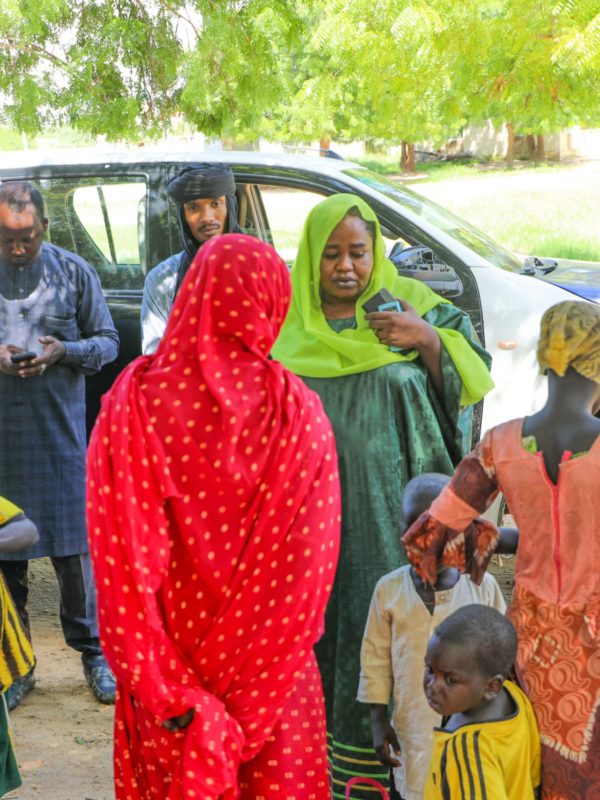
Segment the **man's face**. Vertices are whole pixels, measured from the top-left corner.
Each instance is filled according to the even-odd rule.
[[[199,198],[183,203],[184,218],[194,239],[201,244],[214,237],[224,233],[227,220],[227,206],[225,196],[214,198]]]
[[[31,263],[37,258],[48,223],[46,219],[40,219],[36,210],[32,204],[27,204],[23,210],[19,211],[6,204],[0,204],[0,254],[5,262],[12,266],[23,266]]]

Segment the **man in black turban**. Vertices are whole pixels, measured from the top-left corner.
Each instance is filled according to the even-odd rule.
[[[234,176],[229,166],[221,163],[203,163],[184,168],[180,174],[167,183],[167,194],[176,203],[180,238],[183,250],[160,263],[148,273],[144,287],[141,313],[142,335],[142,350],[144,354],[154,354],[163,335],[176,294],[191,263],[199,248],[208,240],[222,234],[242,231],[238,223]]]

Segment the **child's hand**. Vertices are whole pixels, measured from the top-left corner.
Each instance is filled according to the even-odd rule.
[[[400,766],[400,761],[401,749],[395,732],[389,721],[380,719],[376,720],[372,719],[373,742],[377,757],[380,762],[391,767],[396,767]],[[392,755],[392,751],[398,757],[396,758]]]

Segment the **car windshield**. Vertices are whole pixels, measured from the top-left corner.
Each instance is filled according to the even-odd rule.
[[[376,190],[406,209],[434,225],[498,267],[511,271],[519,272],[523,267],[522,261],[509,251],[503,248],[477,229],[431,201],[382,176],[363,168],[344,170],[343,172],[369,187]]]

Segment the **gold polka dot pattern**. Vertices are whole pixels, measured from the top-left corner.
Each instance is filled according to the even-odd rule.
[[[234,233],[219,237],[200,248],[177,297],[165,335],[156,355],[138,358],[123,372],[104,399],[88,453],[88,530],[97,584],[102,643],[118,682],[115,733],[115,783],[117,800],[256,798],[327,799],[326,740],[322,691],[312,647],[323,631],[324,609],[332,587],[338,555],[340,508],[337,462],[332,431],[317,396],[268,355],[287,312],[290,296],[288,270],[270,246]],[[193,721],[183,730],[169,731],[161,724],[194,708]]]

